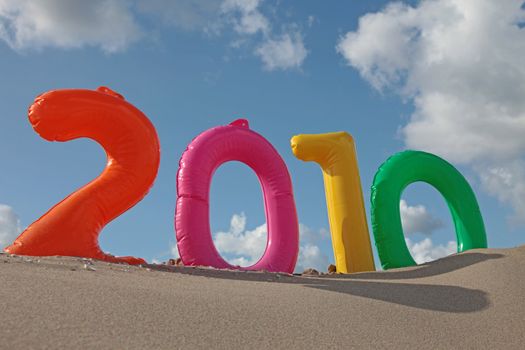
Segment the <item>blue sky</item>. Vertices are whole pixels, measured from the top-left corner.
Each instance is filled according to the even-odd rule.
[[[15,213],[23,229],[64,197],[98,175],[105,165],[104,151],[93,141],[82,139],[64,143],[50,143],[40,138],[27,122],[27,108],[38,93],[59,88],[95,88],[104,84],[119,92],[149,117],[159,133],[162,159],[158,177],[147,198],[105,228],[99,240],[103,249],[117,255],[133,255],[161,261],[171,257],[175,238],[174,228],[175,178],[179,158],[189,142],[202,131],[241,117],[249,119],[252,129],[263,135],[275,146],[288,165],[292,177],[302,234],[300,268],[312,266],[324,269],[326,263],[333,262],[321,170],[316,164],[300,162],[292,154],[288,142],[294,134],[346,131],[355,137],[366,207],[368,212],[371,181],[378,167],[389,155],[407,148],[427,150],[444,157],[460,169],[473,186],[483,213],[490,247],[508,247],[524,244],[525,185],[524,146],[518,133],[525,128],[525,107],[521,92],[525,92],[525,70],[519,62],[525,52],[522,1],[505,0],[498,8],[489,1],[412,1],[393,5],[387,1],[364,2],[334,2],[328,5],[315,1],[136,1],[100,0],[90,2],[57,0],[31,1],[0,0],[0,157],[3,165],[0,174],[0,237],[13,237]],[[225,256],[236,262],[246,263],[256,258],[265,235],[262,197],[255,174],[242,164],[229,163],[218,169],[211,188],[211,230],[228,239],[217,244]],[[443,199],[427,184],[413,184],[405,191],[404,222],[414,253],[430,259],[448,253],[455,236],[451,219]],[[492,22],[501,17],[504,24],[494,30]],[[487,55],[487,46],[496,53]],[[233,236],[242,243],[231,243]]]

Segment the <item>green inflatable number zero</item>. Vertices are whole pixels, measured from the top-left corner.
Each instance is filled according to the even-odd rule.
[[[371,217],[373,232],[378,253],[383,269],[403,267],[416,265],[406,245],[401,220],[399,205],[402,192],[409,184],[420,181],[428,183],[434,187],[443,195],[450,210],[454,222],[457,240],[458,252],[476,248],[487,248],[486,234],[483,221],[475,195],[467,181],[457,169],[441,158],[429,153],[408,150],[391,156],[378,170],[374,178],[371,194]]]

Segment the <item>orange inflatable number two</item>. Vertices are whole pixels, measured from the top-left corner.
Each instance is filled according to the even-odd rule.
[[[156,177],[160,159],[159,141],[154,127],[143,113],[125,100],[122,96],[102,86],[96,90],[61,90],[51,91],[39,96],[29,109],[29,119],[34,129],[40,136],[49,141],[67,141],[83,137],[91,138],[100,144],[105,149],[107,156],[107,164],[101,175],[60,202],[25,230],[5,251],[12,254],[39,256],[64,255],[91,258],[113,262],[123,262],[131,264],[145,263],[144,259],[131,257],[116,257],[105,253],[99,248],[98,237],[104,226],[140,201],[147,193]]]

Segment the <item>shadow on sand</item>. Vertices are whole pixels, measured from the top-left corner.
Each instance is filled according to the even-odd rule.
[[[148,265],[151,269],[168,272],[187,274],[211,278],[261,282],[271,282],[301,285],[308,288],[356,296],[427,310],[455,313],[463,313],[476,312],[487,308],[490,304],[487,293],[481,290],[465,288],[458,286],[409,283],[365,281],[361,280],[380,280],[413,279],[439,275],[451,272],[486,260],[500,258],[504,256],[500,254],[486,254],[476,253],[461,254],[449,257],[408,269],[375,272],[344,275],[326,275],[310,277],[262,272],[254,272],[223,270],[217,270],[208,268],[180,267],[161,265]]]
[[[505,256],[501,254],[493,254],[485,253],[471,252],[464,254],[452,255],[435,261],[408,268],[396,269],[385,271],[368,272],[343,275],[337,275],[336,278],[379,280],[386,279],[390,280],[397,279],[412,279],[428,277],[449,273],[490,259],[497,259]]]

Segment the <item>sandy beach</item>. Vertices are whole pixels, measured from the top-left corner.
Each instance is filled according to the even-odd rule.
[[[162,349],[185,348],[283,348],[290,349],[313,348],[393,348],[402,349],[473,348],[522,349],[525,345],[525,246],[511,249],[481,249],[455,255],[417,267],[378,272],[347,275],[296,276],[281,274],[222,271],[202,268],[150,265],[142,267],[128,266],[68,257],[47,257],[43,258],[0,255],[0,298],[2,302],[2,320],[0,349],[74,348],[121,349],[157,348]]]

